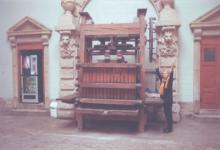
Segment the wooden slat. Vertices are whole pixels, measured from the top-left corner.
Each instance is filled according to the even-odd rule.
[[[137,105],[142,104],[142,100],[130,100],[114,99],[97,99],[85,98],[81,98],[79,101],[82,103],[93,104],[97,104],[112,105],[122,105],[126,106],[131,105]]]
[[[117,83],[89,83],[81,82],[80,85],[80,87],[95,88],[111,88],[126,89],[136,89],[137,87],[141,87],[141,84],[133,84]]]
[[[125,23],[123,24],[89,24],[81,25],[81,29],[80,30],[84,32],[86,36],[100,36],[98,35],[105,36],[103,35],[109,36],[114,35],[119,36],[117,35],[123,36],[121,35],[126,35],[126,37],[130,35],[138,35],[140,34],[140,30],[139,25],[138,23]]]
[[[98,109],[82,108],[77,108],[75,110],[77,115],[78,114],[88,114],[107,116],[115,116],[113,115],[122,116],[130,116],[137,117],[139,113],[139,110],[138,109],[134,110],[112,110]]]
[[[113,63],[86,63],[82,64],[79,64],[80,67],[87,68],[126,68],[124,69],[130,68],[134,68],[141,67],[141,64],[127,64]]]

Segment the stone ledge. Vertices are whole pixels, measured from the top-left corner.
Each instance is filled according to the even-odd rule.
[[[14,115],[21,115],[19,116],[23,115],[22,116],[26,115],[35,116],[35,115],[38,116],[49,116],[49,111],[46,109],[19,109],[15,108],[17,109],[12,109],[12,112],[10,112]]]
[[[69,104],[59,101],[52,101],[50,105],[50,116],[54,118],[61,119],[70,119],[75,120],[75,110],[74,112],[75,105],[73,104]]]
[[[209,122],[220,123],[220,115],[205,114],[194,114],[190,117],[192,118],[200,121],[206,122]]]

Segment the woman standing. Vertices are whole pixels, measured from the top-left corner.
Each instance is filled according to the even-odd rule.
[[[156,63],[156,73],[160,80],[160,88],[159,90],[160,96],[164,103],[164,111],[167,123],[167,126],[163,129],[164,133],[167,133],[172,132],[173,128],[172,108],[173,98],[173,77],[174,63],[171,67],[171,71],[170,72],[166,69],[161,72],[163,73],[160,73],[159,68],[159,62],[157,58]]]

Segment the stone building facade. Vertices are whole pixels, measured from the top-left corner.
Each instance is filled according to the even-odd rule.
[[[220,109],[220,97],[215,91],[219,88],[218,83],[220,72],[215,72],[215,77],[216,84],[210,85],[209,89],[215,89],[210,93],[203,94],[207,87],[206,83],[201,84],[204,74],[202,66],[202,54],[204,45],[210,45],[207,47],[214,47],[214,53],[206,55],[214,55],[217,66],[220,56],[218,50],[218,44],[220,23],[220,3],[216,0],[212,0],[213,3],[201,2],[201,7],[197,8],[192,5],[198,2],[198,0],[194,2],[186,2],[182,0],[145,0],[147,5],[141,5],[142,8],[151,8],[156,17],[155,25],[156,41],[155,51],[159,56],[161,69],[165,68],[169,68],[171,63],[175,63],[175,71],[174,94],[175,103],[178,104],[177,109],[181,105],[185,113],[199,113],[207,109]],[[103,2],[96,0],[58,0],[53,7],[59,9],[59,12],[55,12],[54,22],[49,29],[38,21],[38,14],[27,17],[20,15],[20,20],[17,19],[17,23],[7,25],[2,32],[8,36],[3,40],[7,40],[11,47],[6,47],[9,59],[7,64],[1,61],[2,66],[8,66],[12,70],[7,72],[5,67],[1,70],[0,80],[2,84],[7,83],[5,79],[8,79],[10,86],[6,89],[14,91],[5,94],[1,88],[0,97],[13,101],[14,107],[19,108],[29,107],[29,105],[21,100],[23,88],[21,84],[21,79],[19,75],[22,62],[19,62],[21,50],[42,49],[42,56],[41,61],[43,61],[42,74],[43,82],[41,83],[43,88],[42,97],[43,101],[39,101],[31,104],[30,108],[49,108],[50,103],[54,101],[56,98],[72,94],[78,90],[78,81],[77,64],[79,61],[79,40],[80,36],[79,31],[81,19],[79,13],[88,9],[90,5],[95,9],[95,4],[102,3],[108,6],[108,2]],[[146,76],[154,70],[154,63],[148,63],[150,67],[146,69]],[[91,16],[92,18],[87,20],[88,24],[95,22],[96,16]],[[72,109],[72,106],[67,106],[59,102],[58,105],[61,107]],[[2,6],[7,6],[3,10],[10,6],[6,1],[2,1]],[[42,8],[43,14],[47,14],[46,9]],[[209,42],[210,38],[218,42]],[[46,18],[43,22],[47,24],[48,20]],[[7,77],[3,75],[7,73],[11,74]],[[11,11],[9,15],[17,13]],[[146,35],[146,41],[150,36]],[[147,61],[149,56],[145,56]],[[49,4],[54,2],[46,2]],[[118,7],[121,7],[119,2]]]

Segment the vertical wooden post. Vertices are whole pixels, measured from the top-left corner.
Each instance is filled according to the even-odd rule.
[[[138,9],[139,24],[140,28],[140,40],[139,47],[140,45],[139,54],[140,55],[139,58],[140,59],[139,61],[142,66],[141,69],[141,76],[140,74],[141,80],[140,78],[141,82],[142,85],[140,93],[141,98],[144,102],[145,96],[145,90],[146,86],[145,77],[145,51],[146,39],[145,35],[146,27],[145,17],[146,15],[147,9]],[[142,106],[140,107],[139,122],[139,132],[144,132],[144,128],[146,123],[147,116],[145,112],[144,106]]]
[[[87,52],[86,54],[85,36],[83,28],[83,25],[85,25],[87,21],[88,20],[92,18],[90,17],[89,13],[85,12],[80,12],[81,18],[80,35],[80,41],[79,54],[80,64],[86,63],[88,61]],[[76,113],[77,123],[78,130],[79,129],[83,129],[84,115],[79,113]],[[79,71],[79,81],[82,82],[83,80],[83,71],[81,68]],[[88,78],[86,79],[90,79],[91,73],[93,71],[89,70],[86,72],[84,72],[89,74],[87,74]],[[83,93],[82,88],[79,88],[79,95],[82,95]],[[86,96],[88,96],[87,94],[91,94],[86,90],[84,94],[86,94]]]
[[[83,25],[85,25],[87,21],[87,20],[91,19],[91,18],[88,12],[80,12],[81,18],[80,34],[80,63],[84,63],[86,61],[85,58],[86,60],[85,45],[85,36],[83,30]]]
[[[145,51],[146,39],[145,35],[146,27],[145,17],[147,10],[148,9],[138,9],[138,13],[140,28],[140,51],[139,49],[140,53],[140,64],[142,65],[141,70],[141,85],[142,83],[141,92],[141,99],[144,99],[145,96],[144,92],[146,85],[145,80],[145,76],[144,78],[145,74],[144,72],[145,70]]]
[[[80,64],[82,64],[86,62],[85,43],[85,35],[83,31],[83,25],[87,23],[85,22],[89,19],[91,19],[90,15],[86,12],[80,12],[81,18],[80,34],[80,41],[79,54]],[[82,82],[82,73],[83,75],[81,68],[79,71],[79,81]],[[81,95],[82,94],[81,92],[83,91],[79,90],[79,94]]]
[[[146,115],[144,107],[143,106],[140,110],[139,120],[138,125],[138,131],[140,132],[144,132],[145,128],[145,126],[147,123],[147,115]]]

